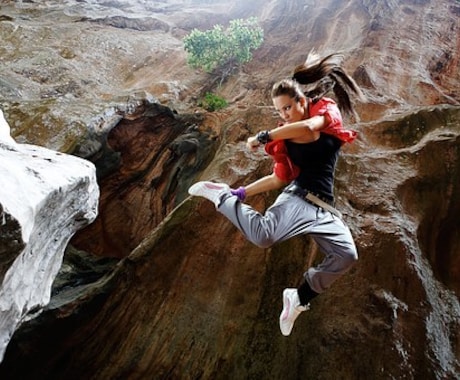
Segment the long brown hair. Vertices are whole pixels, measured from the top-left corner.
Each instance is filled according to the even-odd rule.
[[[335,53],[329,55],[322,59],[312,51],[308,56],[305,63],[296,67],[292,78],[294,81],[304,85],[316,83],[312,89],[304,94],[314,102],[316,102],[328,92],[332,90],[334,93],[339,107],[344,114],[357,116],[350,98],[350,92],[352,92],[362,101],[366,100],[360,88],[350,76],[345,71],[342,67],[343,55]]]

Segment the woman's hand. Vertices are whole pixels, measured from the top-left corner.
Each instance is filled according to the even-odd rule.
[[[257,136],[252,136],[248,138],[246,144],[248,150],[252,151],[256,151],[260,144],[260,143],[257,138]]]

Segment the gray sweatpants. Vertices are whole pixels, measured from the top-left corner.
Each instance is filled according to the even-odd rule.
[[[278,197],[274,203],[262,214],[257,211],[250,206],[239,201],[236,196],[224,195],[217,210],[227,217],[244,235],[248,240],[259,247],[266,248],[277,242],[285,240],[300,234],[309,234],[318,245],[325,256],[324,260],[316,267],[308,269],[304,275],[311,288],[317,293],[321,293],[350,268],[358,258],[357,251],[349,229],[341,219],[322,209],[305,201],[296,195],[283,192]]]

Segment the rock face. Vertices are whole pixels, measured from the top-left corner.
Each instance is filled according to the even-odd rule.
[[[101,191],[101,213],[94,223],[76,234],[70,245],[88,252],[80,256],[96,271],[90,256],[123,258],[109,274],[82,286],[77,279],[67,286],[58,276],[59,288],[41,314],[16,331],[0,367],[0,378],[74,379],[332,379],[455,379],[460,377],[459,231],[460,135],[459,5],[457,1],[281,1],[213,1],[123,2],[69,1],[8,5],[1,8],[2,64],[0,68],[0,87],[13,135],[19,141],[38,143],[92,159],[96,163]],[[370,101],[356,105],[362,120],[351,125],[360,132],[357,142],[343,150],[336,177],[337,202],[355,238],[361,259],[352,271],[312,304],[311,310],[300,317],[289,339],[280,335],[278,325],[282,289],[297,285],[316,248],[310,240],[301,236],[263,251],[251,245],[206,200],[185,198],[188,185],[201,178],[223,181],[238,187],[268,173],[271,164],[261,153],[249,154],[243,146],[248,135],[276,124],[268,93],[273,81],[291,75],[292,68],[303,61],[312,47],[322,54],[338,50],[346,53],[346,65]],[[196,105],[203,90],[209,90],[212,78],[187,67],[180,39],[194,27],[206,29],[230,19],[257,15],[265,32],[265,42],[248,65],[214,91],[232,101],[228,109],[209,115]],[[258,209],[264,210],[277,194],[263,194],[248,201]],[[14,253],[18,233],[14,229],[7,250]],[[28,54],[26,42],[32,41],[34,54]],[[132,93],[144,95],[133,101]]]
[[[49,303],[52,284],[61,266],[64,250],[73,234],[78,230],[94,220],[97,214],[99,191],[96,181],[94,164],[81,159],[36,146],[15,143],[9,135],[9,127],[0,110],[0,176],[1,180],[0,197],[1,224],[0,229],[0,276],[2,284],[0,290],[0,355],[2,359],[9,340],[19,325],[39,314],[43,307]]]
[[[198,127],[204,119],[198,115],[177,115],[168,108],[156,103],[147,103],[137,109],[138,116],[133,120],[124,118],[108,135],[105,143],[107,148],[96,161],[100,173],[107,172],[101,182],[100,216],[94,223],[78,233],[72,243],[78,248],[101,256],[122,258],[127,256],[165,217],[176,205],[177,198],[184,199],[187,193],[186,184],[191,182],[195,175],[211,161],[216,148],[215,132]],[[117,165],[109,172],[104,165],[108,157],[117,157]]]

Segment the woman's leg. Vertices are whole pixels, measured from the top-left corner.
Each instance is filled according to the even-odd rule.
[[[246,238],[254,244],[263,248],[269,247],[277,242],[282,241],[299,234],[306,233],[315,221],[317,214],[317,208],[294,195],[285,193],[281,193],[273,204],[262,214],[254,209],[250,206],[241,202],[234,196],[224,196],[217,210],[228,218],[243,234]]]
[[[310,301],[325,290],[335,281],[347,271],[348,271],[358,258],[356,248],[349,230],[342,220],[328,212],[318,209],[318,219],[311,227],[309,231],[312,237],[326,256],[322,263],[315,268],[311,268],[304,274],[305,280],[298,288],[288,288],[283,291],[283,309],[280,316],[280,327],[282,334],[286,336],[291,333],[294,323],[301,312],[308,310]]]
[[[310,234],[326,257],[318,266],[310,268],[304,275],[306,280],[314,292],[321,293],[326,290],[329,286],[351,268],[358,258],[356,247],[349,229],[342,220],[326,212],[329,216],[324,219],[320,219],[311,229]]]

